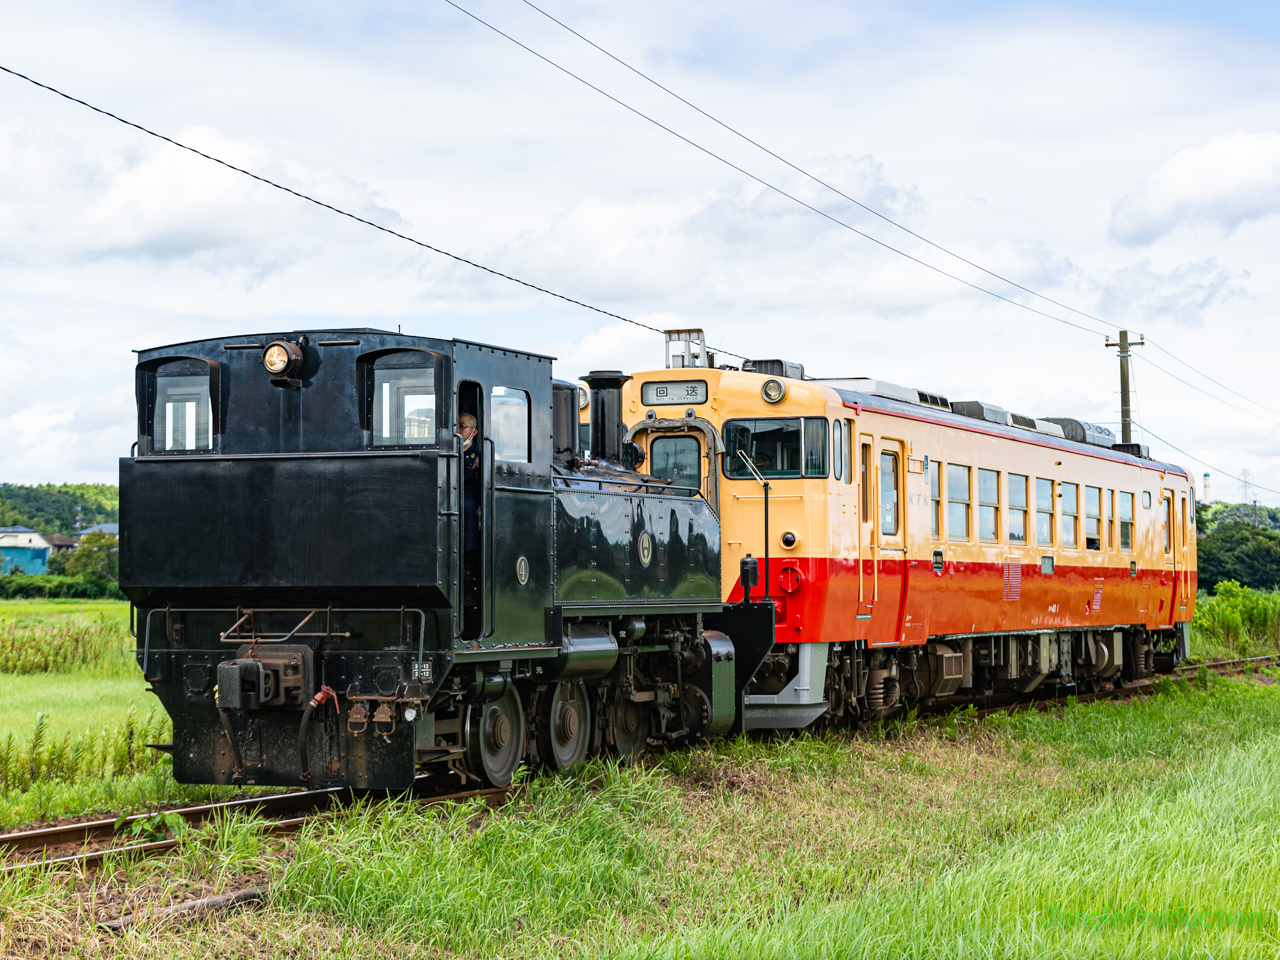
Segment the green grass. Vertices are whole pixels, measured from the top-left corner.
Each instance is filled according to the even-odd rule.
[[[1213,597],[1202,591],[1197,598],[1192,627],[1192,653],[1199,661],[1250,657],[1280,652],[1280,591],[1245,588],[1234,581],[1223,581],[1216,585]]]
[[[124,627],[128,627],[129,615],[129,603],[122,601],[112,600],[56,599],[12,599],[0,601],[0,621],[27,620],[55,620],[70,617],[84,617],[105,618]]]
[[[96,731],[122,722],[131,706],[144,713],[160,709],[159,702],[142,679],[140,670],[130,660],[133,676],[102,676],[95,671],[85,669],[59,674],[0,674],[0,742],[9,734],[25,737],[32,732],[37,714],[44,713],[49,716],[52,729],[67,732]]]
[[[101,947],[110,955],[202,956],[213,941],[226,956],[596,957],[1115,956],[1262,956],[1275,949],[1279,846],[1270,838],[1280,811],[1280,686],[1208,677],[1202,683],[1166,682],[1152,698],[1128,704],[1098,703],[996,719],[886,724],[871,734],[743,738],[667,755],[631,770],[594,762],[573,776],[538,779],[497,811],[475,802],[449,808],[382,803],[309,828],[279,849],[242,817],[186,838],[181,858],[119,866],[89,888],[174,889],[265,871],[273,877],[274,900],[264,912],[217,919],[197,935],[151,927]],[[87,949],[63,879],[24,892],[0,877],[0,953],[36,927],[71,931],[65,949]],[[1228,915],[1269,910],[1271,920],[1240,925]]]

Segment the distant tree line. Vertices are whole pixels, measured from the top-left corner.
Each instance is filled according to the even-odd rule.
[[[59,534],[74,536],[80,529],[102,523],[119,522],[119,492],[117,486],[104,484],[21,485],[0,483],[0,526],[25,526],[46,535]]]
[[[1261,525],[1262,511],[1272,509],[1259,506],[1259,525],[1253,525],[1251,513],[1249,521],[1221,518],[1197,542],[1198,584],[1201,589],[1211,590],[1220,582],[1233,580],[1245,586],[1263,589],[1273,589],[1280,586],[1280,533],[1268,526]],[[1198,518],[1203,516],[1203,508],[1198,508]]]

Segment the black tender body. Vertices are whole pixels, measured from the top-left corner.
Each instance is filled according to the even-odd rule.
[[[185,343],[140,352],[137,371],[138,437],[136,455],[121,461],[121,586],[136,608],[139,664],[174,721],[174,773],[180,782],[405,787],[426,764],[448,765],[464,779],[505,783],[522,758],[562,769],[601,749],[632,759],[650,742],[714,736],[741,724],[741,692],[772,641],[772,617],[766,609],[721,607],[718,518],[696,492],[665,487],[617,463],[588,463],[578,459],[576,407],[555,420],[572,425],[571,437],[553,432],[554,403],[577,392],[553,389],[551,358],[457,340],[437,340],[362,329],[246,336]],[[471,551],[464,544],[463,443],[454,426],[465,412],[479,421],[481,542]],[[263,363],[273,342],[293,360],[276,376]]]

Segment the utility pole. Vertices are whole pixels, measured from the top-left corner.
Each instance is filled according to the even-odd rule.
[[[1130,395],[1130,381],[1129,368],[1131,347],[1144,345],[1145,337],[1130,342],[1128,330],[1120,330],[1118,341],[1107,340],[1106,347],[1119,347],[1121,407],[1121,421],[1122,443],[1127,444],[1132,443],[1132,421]]]

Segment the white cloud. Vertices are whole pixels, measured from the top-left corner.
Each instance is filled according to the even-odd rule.
[[[1207,310],[1214,305],[1243,295],[1249,272],[1222,268],[1214,257],[1194,263],[1185,264],[1163,273],[1156,270],[1145,260],[1116,271],[1103,287],[1099,303],[1101,312],[1131,325],[1135,321],[1153,325],[1168,320],[1188,326],[1200,326]]]
[[[1280,211],[1280,132],[1271,131],[1254,133],[1239,130],[1214,138],[1200,146],[1183,149],[1143,179],[1134,190],[1114,202],[1112,209],[1111,236],[1127,245],[1148,245],[1180,226],[1210,226],[1227,235],[1246,223]]]

